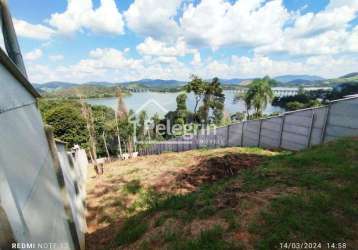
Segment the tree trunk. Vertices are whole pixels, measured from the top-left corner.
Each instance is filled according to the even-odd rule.
[[[115,116],[116,123],[116,127],[118,140],[118,148],[121,159],[123,155],[122,154],[121,142],[119,130],[118,120],[117,113]]]
[[[107,156],[107,157],[109,160],[110,162],[111,160],[111,159],[107,145],[104,130],[102,136],[103,138],[104,144]]]

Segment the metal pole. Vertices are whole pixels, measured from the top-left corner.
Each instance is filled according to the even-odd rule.
[[[17,66],[26,78],[28,78],[27,75],[25,65],[22,56],[19,44],[17,38],[15,30],[13,24],[10,12],[8,8],[7,0],[0,0],[2,28],[5,46],[9,57]]]

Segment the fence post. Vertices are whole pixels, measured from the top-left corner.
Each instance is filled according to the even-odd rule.
[[[80,240],[79,240],[76,228],[74,217],[73,215],[70,207],[66,189],[64,176],[62,171],[60,162],[56,145],[55,143],[53,134],[52,129],[50,126],[45,126],[45,132],[48,143],[49,149],[51,156],[58,183],[60,188],[60,193],[64,207],[66,218],[69,228],[70,234],[72,238],[74,246],[76,250],[81,250]]]
[[[315,116],[315,112],[316,111],[312,110],[312,116],[311,120],[310,129],[308,137],[307,145],[308,149],[311,145],[311,141],[312,133],[314,125],[316,114]]]
[[[241,138],[241,147],[243,147],[244,132],[244,127],[246,123],[246,121],[243,121],[242,125]]]
[[[230,128],[230,123],[227,127],[227,130],[226,143],[227,148],[229,146],[229,142]]]
[[[285,113],[282,117],[282,121],[280,131],[280,137],[279,148],[281,148],[283,139],[283,134],[284,126],[286,117]]]
[[[261,135],[262,125],[263,119],[260,119],[259,129],[258,142],[258,147],[260,147],[261,141]]]
[[[331,108],[332,104],[330,103],[329,102],[328,106],[325,119],[324,126],[322,129],[321,140],[321,144],[323,144],[325,140],[326,137],[327,127],[329,121],[331,110]]]

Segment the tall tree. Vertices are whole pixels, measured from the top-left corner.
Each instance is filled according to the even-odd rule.
[[[119,128],[119,123],[122,122],[127,119],[128,113],[128,111],[124,102],[122,92],[120,88],[118,88],[116,93],[117,99],[117,108],[115,116],[117,133],[118,141],[118,146],[120,157],[122,157],[122,150],[120,133]]]
[[[184,94],[179,94],[176,99],[177,104],[177,108],[175,114],[175,123],[178,124],[184,125],[187,121],[187,107],[186,105],[187,95],[183,93]]]
[[[138,118],[139,121],[138,122],[137,134],[141,140],[145,139],[148,134],[147,125],[146,123],[148,118],[147,112],[144,110],[140,112]]]
[[[90,106],[84,103],[83,99],[81,99],[82,109],[82,114],[85,120],[86,120],[87,128],[89,136],[89,148],[91,159],[94,164],[94,168],[98,176],[100,172],[104,173],[102,168],[102,172],[98,167],[97,161],[96,138],[95,128],[94,123],[94,119],[92,114],[92,110]]]
[[[117,115],[118,119],[123,120],[121,119],[126,119],[128,115],[128,111],[123,98],[123,94],[121,89],[119,87],[117,90],[116,96],[117,94]]]
[[[249,109],[253,108],[255,112],[254,115],[255,118],[261,117],[264,109],[265,109],[268,103],[271,102],[274,96],[271,88],[270,79],[266,77],[262,79],[256,79],[247,87],[249,87],[247,91],[244,95],[245,96],[238,96],[234,98],[241,98],[245,101],[247,108],[247,113]]]
[[[191,75],[191,80],[185,87],[185,89],[187,93],[193,92],[194,96],[195,96],[195,100],[194,115],[196,115],[198,106],[200,102],[204,97],[206,87],[207,83],[196,75]]]
[[[203,102],[202,106],[199,109],[198,114],[201,120],[206,124],[210,121],[209,117],[210,111],[211,109],[213,116],[211,120],[216,124],[220,124],[223,118],[223,113],[225,98],[225,96],[223,92],[223,89],[219,80],[216,76],[215,78],[213,78],[211,82],[206,84],[205,87]]]

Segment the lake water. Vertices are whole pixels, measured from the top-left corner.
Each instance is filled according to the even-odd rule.
[[[124,100],[128,110],[132,109],[134,111],[139,113],[141,110],[145,110],[151,118],[156,112],[162,117],[169,111],[174,111],[176,108],[176,97],[181,93],[171,93],[149,92],[142,92],[140,93],[134,93],[130,96],[126,96]],[[245,104],[241,101],[237,103],[232,103],[236,92],[230,91],[224,91],[225,97],[225,105],[224,109],[227,114],[233,114],[237,112],[245,112]],[[117,98],[113,97],[114,98],[87,99],[86,102],[92,105],[102,105],[116,109],[117,105]],[[193,94],[188,94],[187,105],[189,110],[193,111],[195,106],[195,99]],[[276,112],[284,112],[284,109],[268,105],[264,112],[266,114],[270,114]]]

